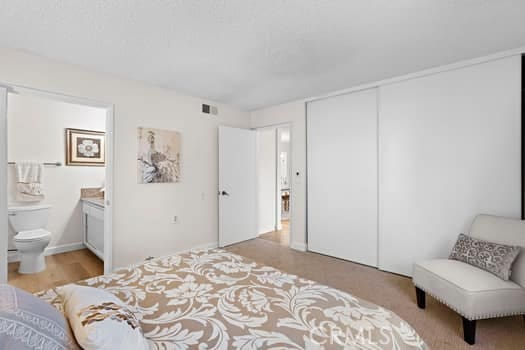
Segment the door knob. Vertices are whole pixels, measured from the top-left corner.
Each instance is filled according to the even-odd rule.
[[[223,190],[220,194],[223,196],[229,196],[229,193]]]

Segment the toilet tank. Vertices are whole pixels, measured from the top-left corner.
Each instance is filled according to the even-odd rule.
[[[12,228],[16,232],[18,232],[45,228],[48,222],[49,214],[51,206],[47,205],[34,205],[32,206],[12,206],[8,208],[8,214],[9,222]]]

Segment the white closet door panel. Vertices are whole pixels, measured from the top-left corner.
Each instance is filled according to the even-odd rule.
[[[414,262],[427,259],[447,257],[459,233],[465,232],[476,214],[485,213],[516,217],[520,216],[520,117],[520,57],[512,57],[470,67],[385,86],[380,88],[379,140],[379,199],[379,268],[411,276]]]
[[[307,107],[308,181],[308,250],[377,267],[377,98],[376,89],[372,89],[345,95],[333,97],[309,103]]]

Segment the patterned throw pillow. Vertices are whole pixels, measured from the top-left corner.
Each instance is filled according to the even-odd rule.
[[[39,349],[60,350],[79,349],[70,330],[68,322],[62,314],[55,308],[51,305],[33,295],[6,284],[0,284],[0,348],[12,350]]]
[[[119,299],[114,295],[104,290],[96,288],[71,284],[66,286],[56,288],[57,293],[61,296],[64,302],[65,311],[79,345],[85,350],[117,349],[149,350],[149,343],[145,338],[139,321],[134,313]]]
[[[521,247],[517,246],[512,246],[485,241],[468,236],[464,234],[460,234],[457,241],[452,250],[449,259],[461,261],[485,270],[499,277],[504,280],[509,280],[511,273],[511,266],[521,251]]]

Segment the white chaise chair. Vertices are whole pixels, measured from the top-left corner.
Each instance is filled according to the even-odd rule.
[[[476,320],[516,315],[525,315],[525,221],[488,215],[478,215],[473,222],[468,234],[475,238],[508,245],[521,246],[522,250],[513,264],[510,280],[506,281],[484,270],[456,260],[441,259],[419,262],[414,265],[413,280],[416,290],[417,303],[420,309],[425,309],[425,297],[427,293],[443,303],[461,315],[463,319],[464,340],[471,345],[475,343]]]

